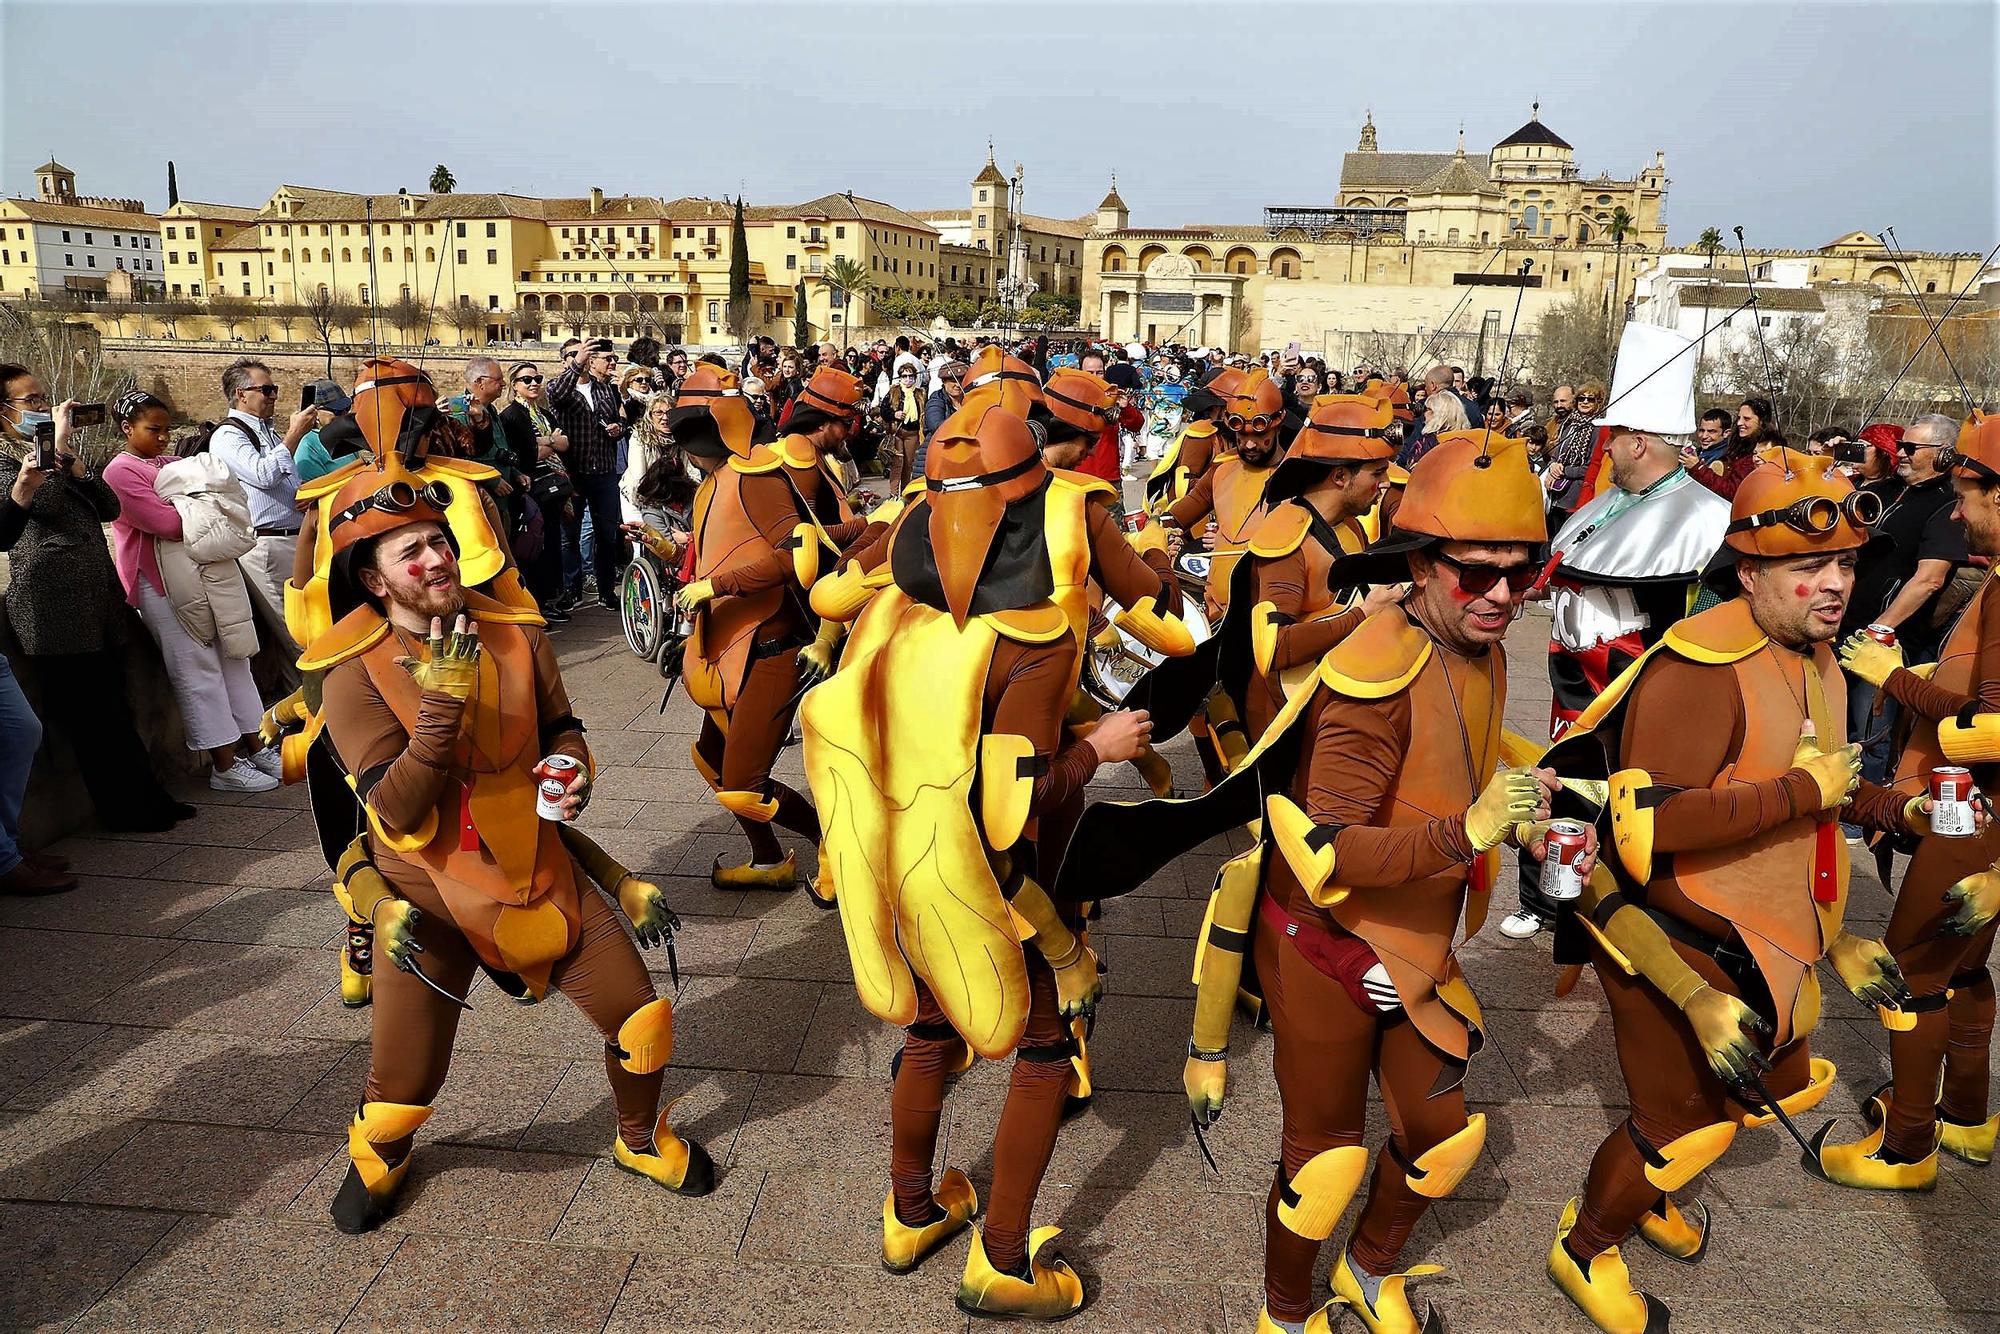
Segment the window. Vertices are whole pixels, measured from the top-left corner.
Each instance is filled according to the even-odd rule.
[[[242,294],[246,297],[252,296],[252,285],[245,282],[242,286]]]
[[[455,260],[458,264],[463,265],[467,263],[467,252],[461,249],[456,252]]]
[[[435,248],[426,246],[424,254],[426,264],[435,262],[436,256]]]
[[[485,225],[485,235],[489,238],[497,238],[497,224],[493,222],[487,222]]]
[[[71,233],[67,230],[62,231],[62,239],[64,243],[71,243]]]
[[[180,261],[179,252],[169,252],[168,261],[177,265]]]
[[[486,262],[490,265],[497,264],[497,250],[490,249],[486,251]]]
[[[275,265],[267,261],[266,267],[267,271],[267,277],[274,276]]]
[[[352,262],[351,249],[343,247],[340,253],[341,262]]]
[[[358,298],[361,303],[366,304],[370,301],[369,289],[366,284],[360,284],[358,290]]]
[[[114,248],[122,247],[123,241],[122,235],[114,234]]]
[[[488,310],[499,310],[499,297],[496,295],[489,294],[488,301]]]
[[[242,276],[248,276],[250,272],[250,266],[248,262],[240,262],[240,270]]]
[[[466,235],[466,228],[465,223],[461,222],[456,224],[456,236],[463,239]]]
[[[219,260],[216,263],[217,276],[220,277],[224,275],[225,271],[225,267],[223,262]],[[66,260],[69,258],[66,255]],[[73,261],[68,261],[72,263]]]
[[[165,235],[166,239],[171,240],[176,239],[176,228],[170,225],[165,230]]]
[[[94,234],[90,232],[85,232],[85,245],[91,245],[95,244],[94,239]]]
[[[198,281],[190,285],[190,294],[194,296],[202,296],[201,284]]]
[[[983,228],[987,227],[987,216],[984,212],[977,215],[976,224],[978,228]]]
[[[785,257],[785,266],[787,270],[796,270],[797,266],[797,255],[788,253]]]
[[[717,229],[713,227],[708,227],[706,234],[706,244],[713,245],[717,243]]]
[[[1459,242],[1460,238],[1460,230],[1454,227],[1449,229],[1447,233],[1447,244],[1455,244]]]
[[[120,270],[124,270],[124,261],[123,257],[116,257],[115,260],[116,267]]]
[[[707,319],[712,322],[719,320],[719,302],[715,300],[711,300],[707,302]]]
[[[835,239],[845,239],[845,227],[842,225],[836,225],[834,231]]]
[[[330,249],[323,248],[321,252],[321,263],[331,263],[332,255]]]
[[[460,294],[458,298],[458,306],[462,309],[470,309],[470,296],[465,294]]]

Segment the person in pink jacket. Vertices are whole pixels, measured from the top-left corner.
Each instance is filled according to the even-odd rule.
[[[189,748],[206,752],[211,763],[210,786],[218,791],[261,792],[277,788],[282,765],[276,748],[261,748],[257,734],[263,708],[247,659],[226,656],[220,642],[201,645],[182,625],[168,599],[155,548],[155,539],[182,540],[181,514],[154,490],[158,471],[168,460],[170,410],[163,401],[140,390],[121,395],[112,408],[125,448],[104,467],[103,478],[120,499],[121,510],[113,525],[114,560],[128,600],[157,642],[180,707]]]

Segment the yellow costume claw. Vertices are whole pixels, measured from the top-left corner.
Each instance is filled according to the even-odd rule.
[[[1191,632],[1179,618],[1171,613],[1162,614],[1156,610],[1156,598],[1148,597],[1139,600],[1133,607],[1122,610],[1113,617],[1114,623],[1123,631],[1153,651],[1169,657],[1186,656],[1194,651],[1195,645]]]

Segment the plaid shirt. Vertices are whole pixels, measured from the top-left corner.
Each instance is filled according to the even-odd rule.
[[[606,423],[622,421],[616,387],[584,377],[579,367],[572,366],[558,373],[546,386],[546,396],[558,423],[570,444],[565,466],[573,476],[609,475],[617,473],[617,443],[605,432]]]

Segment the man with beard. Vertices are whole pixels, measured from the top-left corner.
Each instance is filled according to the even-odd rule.
[[[1927,1190],[1937,1183],[1939,1149],[1981,1167],[1992,1160],[2000,1117],[1988,1113],[1995,988],[1988,966],[2000,907],[2000,824],[1989,824],[1973,837],[1923,836],[1907,868],[1886,937],[1914,998],[1879,1013],[1890,1035],[1893,1078],[1870,1097],[1865,1110],[1875,1130],[1857,1142],[1821,1146],[1820,1165],[1839,1184],[1872,1189]],[[1928,679],[1905,668],[1901,651],[1857,632],[1841,646],[1841,660],[1850,673],[1892,698],[1917,721],[1896,773],[1895,789],[1906,795],[1922,794],[1934,765],[1965,765],[1981,793],[2000,785],[2000,599],[1988,577],[1947,636]],[[2000,419],[1973,415],[1960,432],[1950,476],[1966,544],[1974,555],[2000,556]]]
[[[1407,1296],[1408,1279],[1433,1270],[1395,1271],[1403,1248],[1432,1201],[1450,1196],[1478,1160],[1486,1119],[1466,1111],[1462,1078],[1483,1041],[1478,1007],[1452,952],[1460,921],[1476,930],[1501,842],[1539,848],[1551,774],[1501,765],[1506,633],[1544,537],[1541,495],[1520,443],[1482,432],[1448,433],[1414,469],[1392,538],[1333,567],[1336,584],[1414,581],[1406,602],[1373,614],[1325,656],[1239,767],[1209,794],[1190,802],[1101,803],[1087,810],[1062,871],[1057,898],[1088,885],[1106,895],[1131,889],[1184,849],[1262,813],[1261,880],[1254,872],[1252,921],[1224,922],[1219,903],[1202,933],[1209,942],[1249,935],[1275,1039],[1274,1062],[1283,1111],[1282,1155],[1266,1207],[1265,1303],[1258,1330],[1325,1334],[1337,1312],[1313,1307],[1315,1260],[1366,1175],[1365,1123],[1371,1075],[1380,1086],[1391,1131],[1352,1237],[1332,1270],[1336,1304],[1348,1306],[1367,1330],[1414,1334],[1420,1324]],[[1202,963],[1196,1034],[1183,1077],[1197,1127],[1213,1121],[1227,1092],[1227,1018],[1241,957],[1210,949]]]
[[[661,944],[678,924],[657,887],[635,879],[564,830],[586,803],[595,769],[538,615],[464,589],[437,484],[416,486],[392,453],[342,487],[329,525],[334,579],[356,605],[308,648],[301,666],[324,673],[325,728],[365,812],[367,876],[345,876],[357,914],[374,924],[376,951],[396,965],[373,976],[373,1036],[366,1092],[349,1130],[350,1169],[331,1206],[335,1225],[349,1234],[373,1229],[386,1216],[409,1168],[413,1137],[445,1082],[463,997],[481,966],[529,999],[563,991],[601,1032],[619,1126],[612,1153],[619,1166],[684,1195],[713,1189],[713,1165],[701,1145],[679,1138],[658,1106],[663,1071],[672,1051],[672,1008],[656,994],[638,953],[604,897],[586,884],[586,873],[615,896],[642,944]],[[554,815],[538,814],[538,782],[555,761],[570,775]]]
[[[1693,427],[1695,365],[1689,339],[1657,326],[1630,324],[1621,341],[1612,405],[1595,425],[1610,427],[1611,486],[1578,509],[1556,534],[1546,576],[1552,614],[1549,671],[1552,692],[1550,737],[1557,740],[1587,705],[1692,608],[1701,573],[1720,546],[1730,517],[1727,503],[1689,478],[1666,435],[1684,435]],[[1539,892],[1539,866],[1521,867],[1519,908],[1500,922],[1500,933],[1516,940],[1534,936],[1555,917],[1555,906]]]
[[[675,413],[707,412],[730,456],[696,495],[692,534],[695,578],[677,594],[678,605],[694,617],[683,659],[687,694],[707,715],[693,751],[694,762],[721,805],[735,816],[752,846],[748,862],[724,867],[719,855],[710,877],[717,888],[791,889],[797,882],[796,852],[781,850],[772,823],[817,842],[820,827],[809,801],[770,773],[789,729],[801,681],[831,672],[840,626],[816,619],[806,601],[821,569],[862,535],[866,521],[855,516],[825,459],[847,440],[864,396],[857,378],[837,368],[820,367],[793,401],[785,436],[773,445],[753,445],[754,421],[731,371],[697,366],[679,391]],[[833,906],[815,887],[816,901]]]
[[[1724,552],[1707,577],[1731,599],[1679,622],[1582,715],[1545,761],[1569,782],[1605,783],[1598,828],[1616,845],[1609,878],[1593,881],[1557,927],[1557,962],[1593,964],[1606,995],[1632,1112],[1596,1150],[1582,1197],[1565,1208],[1546,1262],[1551,1280],[1606,1334],[1665,1329],[1669,1312],[1658,1299],[1636,1291],[1619,1247],[1634,1229],[1665,1254],[1692,1264],[1710,1240],[1706,1211],[1680,1208],[1672,1196],[1723,1155],[1739,1129],[1802,1113],[1822,1100],[1836,1071],[1808,1048],[1823,1005],[1814,966],[1824,957],[1856,999],[1875,1006],[1908,996],[1887,948],[1843,929],[1850,867],[1836,819],[1901,831],[1922,823],[1929,804],[1862,782],[1857,747],[1845,743],[1845,685],[1831,649],[1853,581],[1855,551],[1869,539],[1848,483],[1825,459],[1787,450],[1750,473],[1734,496]]]

